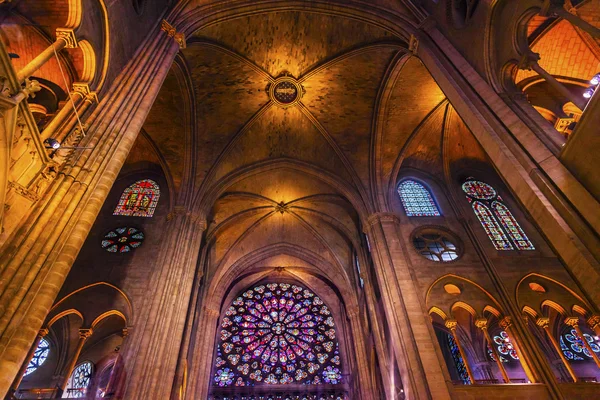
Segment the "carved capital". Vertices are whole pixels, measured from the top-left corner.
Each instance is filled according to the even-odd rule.
[[[511,325],[512,327],[512,319],[510,316],[506,316],[500,320],[499,323],[500,327],[504,330],[507,330]]]
[[[45,328],[43,328],[39,330],[38,335],[43,338],[44,337],[49,333],[49,329]]]
[[[419,41],[416,36],[415,37],[412,33],[410,36],[409,46],[409,50],[412,54],[416,56],[418,52]]]
[[[73,92],[79,94],[83,97],[84,97],[91,93],[91,92],[90,88],[88,84],[83,82],[76,82],[74,83],[73,84]]]
[[[475,326],[483,330],[487,329],[488,323],[487,319],[483,318],[479,319],[476,319],[475,322]]]
[[[79,335],[81,339],[86,339],[90,337],[93,333],[93,330],[90,328],[81,328],[83,329],[79,329]]]
[[[526,50],[526,51],[521,57],[518,64],[518,68],[521,69],[527,70],[531,70],[534,65],[537,64],[540,59],[540,55],[529,50]]]
[[[456,329],[458,324],[457,321],[458,320],[447,319],[449,320],[445,320],[445,324],[446,328],[450,329],[452,331]]]
[[[548,317],[541,317],[536,320],[536,325],[544,329],[547,329],[549,326],[550,321]]]
[[[186,48],[186,43],[185,36],[183,33],[177,32],[176,28],[171,25],[170,23],[165,20],[162,20],[161,25],[161,30],[162,30],[167,33],[168,36],[174,38],[174,39],[178,44],[181,50]]]
[[[579,318],[577,317],[566,317],[564,321],[566,325],[573,327],[577,327],[579,324]]]
[[[370,214],[367,220],[369,224],[369,225],[373,226],[377,224],[377,223],[388,222],[399,222],[399,219],[397,215],[393,213],[388,213],[382,212],[380,213]]]
[[[65,28],[57,28],[56,30],[56,34],[57,40],[61,39],[65,41],[66,43],[65,47],[68,48],[75,48],[78,46],[76,37],[73,29]]]
[[[131,328],[127,327],[125,328],[123,328],[121,334],[123,338],[125,338],[129,335],[130,331]]]
[[[589,318],[588,318],[586,322],[591,329],[594,329],[600,325],[600,315],[593,315]]]

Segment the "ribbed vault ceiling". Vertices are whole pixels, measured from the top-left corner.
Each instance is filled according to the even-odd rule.
[[[183,52],[184,63],[174,66],[144,127],[146,140],[153,143],[163,166],[179,193],[194,186],[195,198],[210,211],[207,237],[211,242],[210,265],[226,268],[247,255],[284,243],[289,245],[283,253],[293,248],[319,258],[349,279],[352,253],[359,240],[359,212],[374,212],[402,164],[425,169],[443,179],[442,138],[446,121],[464,126],[427,70],[417,58],[409,55],[403,42],[377,27],[349,19],[311,13],[279,12],[253,15],[203,28],[187,40],[188,46]],[[305,91],[300,103],[284,109],[270,101],[267,88],[278,77],[286,73],[299,80]],[[465,128],[469,148],[467,157],[483,157],[476,142]],[[150,150],[152,146],[139,140],[132,153]]]

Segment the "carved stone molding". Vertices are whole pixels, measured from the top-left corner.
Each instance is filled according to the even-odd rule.
[[[171,25],[170,23],[165,20],[162,20],[161,25],[161,30],[162,30],[167,33],[168,36],[174,38],[174,39],[178,44],[181,50],[186,48],[186,43],[185,36],[183,33],[177,32],[176,28]]]
[[[373,226],[377,224],[377,223],[386,222],[398,222],[399,224],[400,220],[399,218],[396,214],[392,213],[382,212],[381,213],[377,213],[369,215],[367,219],[369,225]]]
[[[76,37],[73,29],[65,28],[57,28],[56,30],[56,34],[57,40],[60,39],[64,40],[66,43],[65,47],[68,48],[75,48],[78,46]]]
[[[33,192],[34,191],[29,190],[23,186],[18,183],[10,181],[8,184],[9,188],[13,190],[16,193],[32,201],[33,202],[37,201],[39,199],[38,195]]]

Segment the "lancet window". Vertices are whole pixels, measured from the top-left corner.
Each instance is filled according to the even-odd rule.
[[[448,343],[449,349],[455,365],[458,375],[460,379],[465,385],[469,385],[470,383],[469,375],[463,359],[457,344],[453,336],[448,333],[447,339],[448,337]]]
[[[463,191],[465,192],[474,212],[478,218],[484,229],[497,250],[534,250],[535,248],[506,205],[493,187],[483,182],[469,178],[462,186]]]
[[[124,190],[117,206],[114,211],[113,215],[131,216],[138,217],[152,217],[155,211],[160,195],[160,190],[158,184],[152,180],[148,179],[144,179],[136,182]]]
[[[440,216],[441,214],[436,203],[428,189],[422,184],[414,180],[407,179],[401,182],[397,189],[405,211],[407,216]]]
[[[278,393],[288,385],[301,385],[308,390],[314,385],[340,385],[344,382],[335,322],[327,305],[311,291],[296,284],[282,283],[269,283],[256,286],[240,294],[226,310],[221,320],[212,378],[213,398],[224,389],[233,390],[237,393],[246,393],[244,388],[253,387],[252,392],[279,388]]]

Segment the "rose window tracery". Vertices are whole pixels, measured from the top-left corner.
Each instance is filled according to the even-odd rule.
[[[300,384],[338,384],[342,382],[341,363],[336,334],[336,326],[330,311],[323,301],[311,291],[298,285],[283,283],[269,283],[247,290],[234,300],[223,316],[220,326],[218,347],[214,366],[213,383],[216,387]]]

